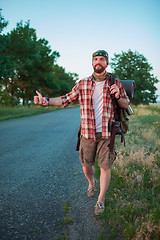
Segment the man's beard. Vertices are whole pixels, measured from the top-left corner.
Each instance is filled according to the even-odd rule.
[[[98,64],[94,66],[94,72],[97,73],[102,73],[105,69],[105,67],[104,67],[99,64]],[[99,67],[101,68],[96,68],[97,65],[101,66]]]

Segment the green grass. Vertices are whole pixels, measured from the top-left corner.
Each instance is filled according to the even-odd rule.
[[[36,229],[31,229],[30,228],[29,233],[35,233],[36,231]]]
[[[118,156],[112,168],[112,177],[105,201],[106,208],[104,214],[100,217],[104,222],[102,231],[98,239],[116,240],[123,239],[132,240],[140,239],[156,240],[160,239],[160,167],[160,141],[158,136],[160,135],[160,109],[158,105],[150,105],[148,106],[144,106],[134,107],[134,115],[130,117],[130,130],[126,135],[126,149],[120,142],[120,138],[117,136],[116,143],[118,152]],[[96,163],[96,174],[99,178],[100,171]]]
[[[67,225],[69,225],[73,223],[73,219],[70,215],[69,217],[68,214],[72,209],[72,206],[70,201],[65,201],[63,205],[63,208],[65,215],[63,219],[62,224]]]
[[[73,218],[69,216],[65,216],[62,222],[62,224],[67,225],[69,225],[73,223]]]
[[[68,240],[69,236],[69,228],[68,230],[69,225],[73,224],[74,222],[73,218],[70,216],[69,215],[69,214],[72,209],[72,205],[70,201],[65,201],[63,204],[62,209],[63,207],[64,214],[61,224],[62,225],[59,225],[56,229],[56,236],[53,237],[53,240]]]
[[[21,106],[13,107],[4,107],[0,106],[0,121],[7,120],[15,118],[19,118],[29,116],[35,115],[52,111],[63,108],[61,107],[57,107],[53,106],[47,107],[32,105],[28,106],[24,106],[26,107]]]
[[[24,106],[24,107],[20,105],[21,106],[11,107],[4,107],[0,106],[0,121],[13,119],[16,118],[20,118],[28,116],[36,115],[38,114],[45,113],[57,110],[63,109],[63,107],[59,106],[49,106],[45,107],[40,105],[34,105]],[[78,106],[78,104],[72,104],[70,107]]]
[[[63,207],[63,209],[66,214],[69,213],[70,210],[71,212],[72,206],[70,202],[64,202]]]

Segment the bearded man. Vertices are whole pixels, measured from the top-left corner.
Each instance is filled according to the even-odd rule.
[[[109,63],[108,53],[103,50],[98,50],[92,54],[92,64],[94,71],[92,75],[79,81],[73,88],[71,92],[63,96],[55,98],[50,98],[44,97],[36,90],[37,96],[34,97],[35,104],[51,105],[67,107],[70,104],[79,100],[81,116],[81,132],[79,152],[79,156],[82,166],[84,174],[87,179],[89,184],[87,194],[89,198],[94,197],[96,193],[96,180],[94,176],[95,171],[94,167],[96,155],[100,171],[100,191],[95,208],[95,215],[99,215],[103,213],[105,208],[104,203],[106,194],[111,178],[111,168],[115,159],[116,158],[110,158],[109,147],[111,137],[111,133],[109,130],[109,122],[114,122],[114,109],[111,96],[113,94],[120,107],[127,109],[129,102],[126,93],[119,80],[120,79],[115,79],[115,84],[111,85],[110,82],[110,74],[105,71]]]

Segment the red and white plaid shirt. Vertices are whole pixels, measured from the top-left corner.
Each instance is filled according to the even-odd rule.
[[[95,135],[96,133],[96,125],[95,114],[93,98],[93,94],[95,87],[95,81],[92,75],[90,77],[80,80],[73,88],[71,92],[63,96],[61,96],[62,101],[62,105],[63,107],[67,107],[68,105],[77,101],[79,101],[80,106],[81,118],[81,133],[85,138],[90,139],[96,139]],[[108,125],[109,121],[113,121],[114,119],[113,105],[108,86],[110,85],[110,76],[108,73],[107,76],[103,89],[103,102],[102,123],[102,138],[108,139],[111,135],[111,134],[108,130]],[[127,95],[122,85],[118,79],[115,79],[115,84],[119,87],[121,96],[123,98],[127,98]]]

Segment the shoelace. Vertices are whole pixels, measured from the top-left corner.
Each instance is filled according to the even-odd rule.
[[[90,188],[88,188],[88,192],[96,191],[94,189]]]
[[[97,205],[100,206],[98,207],[103,209],[104,208],[104,204],[100,202],[97,202]]]

